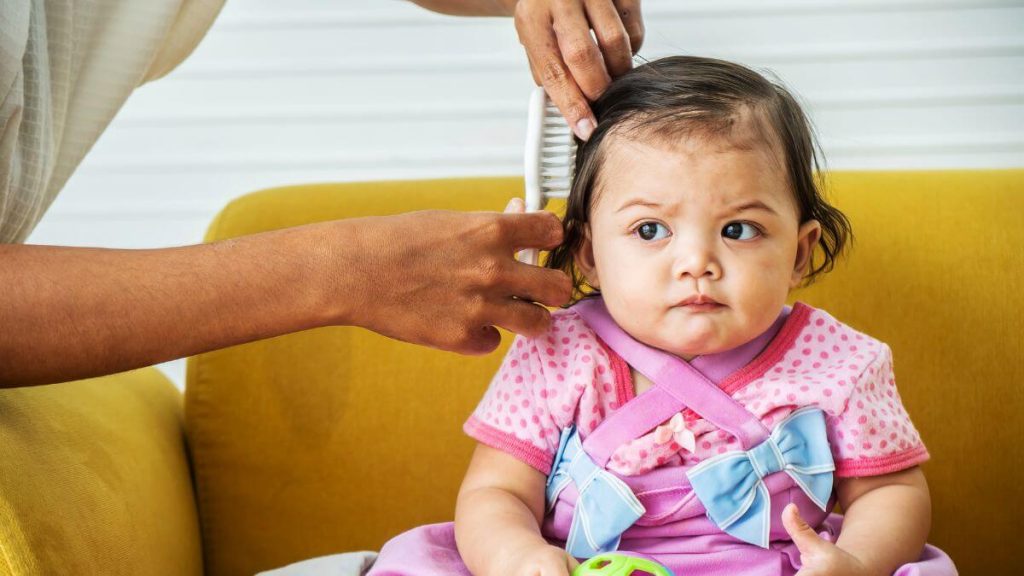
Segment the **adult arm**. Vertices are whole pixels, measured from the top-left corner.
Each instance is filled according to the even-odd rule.
[[[512,214],[429,211],[392,216],[335,221],[258,234],[206,245],[150,250],[120,250],[0,244],[0,387],[43,384],[117,372],[240,343],[326,325],[356,325],[408,342],[469,354],[485,353],[496,348],[501,338],[494,326],[533,335],[545,331],[550,320],[547,310],[536,304],[561,305],[568,300],[571,288],[565,275],[514,261],[513,252],[528,247],[552,247],[561,241],[561,225],[551,213]]]
[[[588,103],[604,92],[611,80],[632,68],[632,57],[641,47],[644,37],[644,29],[639,0],[412,0],[417,4],[435,11],[454,15],[514,16],[519,39],[526,51],[534,81],[543,86],[576,134],[582,139],[587,139],[597,123]]]

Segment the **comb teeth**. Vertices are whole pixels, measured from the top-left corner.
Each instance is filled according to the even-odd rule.
[[[552,198],[567,198],[571,186],[575,162],[576,145],[573,134],[557,107],[545,96],[544,114],[541,135],[541,153],[540,186],[543,203]]]
[[[525,165],[527,210],[539,210],[544,208],[551,198],[568,198],[575,166],[576,145],[573,133],[557,108],[539,86],[531,96],[527,135]]]
[[[551,198],[568,198],[575,166],[576,145],[573,133],[562,116],[540,86],[532,93],[529,104],[524,163],[525,173],[525,202],[527,211],[542,210]],[[517,257],[524,262],[536,265],[539,260],[537,249],[530,249],[521,251]]]

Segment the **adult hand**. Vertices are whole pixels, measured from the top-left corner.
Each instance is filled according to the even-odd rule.
[[[783,525],[800,552],[802,567],[798,572],[798,576],[874,576],[874,572],[870,571],[859,559],[820,536],[803,520],[794,504],[789,504],[784,510],[782,515]]]
[[[335,296],[343,311],[340,323],[360,325],[392,338],[466,354],[480,354],[492,351],[501,342],[496,326],[535,337],[549,327],[550,314],[543,305],[556,306],[565,304],[571,296],[571,282],[564,273],[518,262],[513,258],[516,251],[528,248],[550,249],[562,241],[562,225],[552,213],[542,212],[525,214],[511,213],[424,211],[386,217],[341,221],[338,226],[354,227],[340,247],[343,266],[334,265],[336,276],[328,281],[336,285]]]
[[[588,103],[602,94],[612,79],[632,68],[632,57],[641,47],[644,36],[639,0],[518,0],[514,11],[516,30],[527,53],[535,83],[544,87],[578,137],[588,139],[597,123]]]

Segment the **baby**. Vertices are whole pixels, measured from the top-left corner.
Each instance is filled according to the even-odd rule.
[[[815,148],[805,116],[788,91],[741,65],[706,58],[674,57],[650,62],[617,79],[593,106],[599,122],[589,141],[579,143],[575,176],[564,221],[566,241],[549,255],[547,266],[567,271],[577,284],[577,303],[554,314],[550,332],[539,338],[517,337],[480,404],[464,427],[479,442],[461,487],[454,523],[425,526],[399,536],[386,544],[370,575],[568,575],[580,559],[613,550],[655,560],[680,575],[813,575],[956,574],[948,557],[927,543],[931,502],[919,464],[929,457],[895,390],[890,348],[806,304],[785,305],[790,290],[831,269],[851,234],[846,218],[823,199],[815,177]],[[838,502],[846,516],[829,514]]]

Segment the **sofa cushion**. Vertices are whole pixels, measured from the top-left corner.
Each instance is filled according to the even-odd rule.
[[[101,378],[47,386],[0,390],[0,575],[89,574],[130,574],[194,576],[202,575],[199,529],[184,441],[180,392],[154,367]]]

